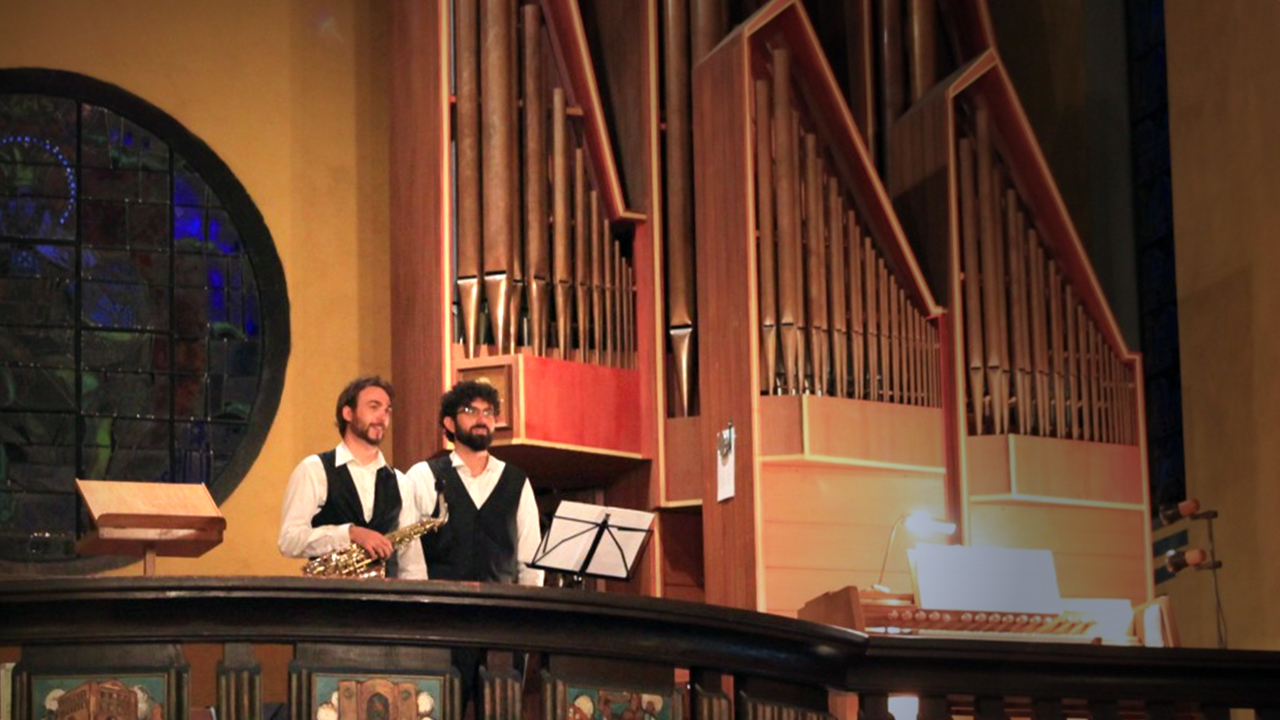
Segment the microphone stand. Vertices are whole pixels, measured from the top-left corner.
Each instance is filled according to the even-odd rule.
[[[1196,568],[1199,570],[1208,569],[1212,572],[1212,582],[1215,604],[1215,625],[1219,649],[1227,649],[1227,632],[1225,616],[1221,600],[1218,578],[1218,569],[1223,566],[1216,556],[1216,548],[1213,527],[1213,521],[1218,515],[1217,510],[1207,510],[1208,511],[1194,513],[1189,516],[1191,519],[1204,520],[1207,526],[1209,553],[1209,562]]]

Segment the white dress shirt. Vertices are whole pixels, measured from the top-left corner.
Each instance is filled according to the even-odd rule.
[[[305,458],[294,470],[289,479],[284,499],[278,545],[281,553],[290,557],[311,558],[351,546],[349,532],[350,523],[312,527],[312,519],[327,502],[328,481],[319,455],[312,455]],[[343,442],[335,448],[335,467],[347,466],[358,494],[366,522],[372,517],[375,496],[377,471],[387,465],[381,451],[369,465],[361,465]],[[412,542],[397,553],[400,578],[413,579],[425,578],[425,568],[420,543]],[[405,475],[395,470],[402,505],[398,528],[417,522],[419,516],[413,493]],[[422,574],[415,575],[415,568],[422,568]]]
[[[541,539],[538,511],[530,483],[526,479],[523,484],[517,511],[517,558],[519,562],[518,584],[542,586],[544,571],[529,567]],[[505,467],[504,461],[490,455],[485,468],[479,475],[473,476],[467,466],[454,451],[449,457],[463,484],[476,507],[481,508],[496,486]],[[414,465],[407,473],[418,510],[424,518],[434,512],[437,497],[436,479],[427,462],[423,461]],[[426,576],[425,558],[420,553],[418,557],[423,563],[421,570],[422,576]],[[413,562],[415,558],[404,558],[402,562]],[[414,543],[420,550],[422,543]],[[414,567],[415,576],[419,569]],[[402,563],[402,572],[406,569]]]

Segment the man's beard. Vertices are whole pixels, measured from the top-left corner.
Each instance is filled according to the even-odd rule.
[[[375,426],[371,423],[361,424],[357,421],[353,421],[351,425],[351,430],[354,435],[370,445],[379,446],[385,436],[385,426],[378,426],[383,431],[376,437],[371,435],[370,429]]]
[[[474,427],[471,430],[465,431],[460,430],[454,434],[457,442],[476,452],[481,452],[487,450],[492,441],[492,434],[486,427],[486,432],[482,434],[478,434],[474,432]]]

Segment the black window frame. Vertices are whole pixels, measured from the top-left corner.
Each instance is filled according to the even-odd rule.
[[[261,213],[238,178],[212,148],[165,111],[119,86],[77,73],[39,68],[0,69],[0,95],[29,94],[64,98],[105,108],[127,119],[166,142],[173,156],[181,157],[209,187],[233,220],[257,281],[261,352],[261,365],[255,399],[244,434],[226,466],[209,482],[209,491],[220,506],[242,482],[259,455],[280,405],[290,349],[290,306],[283,268],[273,239]],[[71,560],[18,562],[0,559],[0,575],[88,574],[113,569],[138,561],[134,557],[77,557]],[[83,433],[83,408],[77,408],[78,436]],[[82,242],[82,229],[77,225],[76,243]],[[170,287],[176,281],[169,276]]]

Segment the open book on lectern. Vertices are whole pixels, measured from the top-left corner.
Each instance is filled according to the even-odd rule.
[[[632,567],[650,532],[654,514],[633,509],[610,507],[567,501],[561,501],[530,565],[536,568],[580,575],[624,580],[629,579]]]

